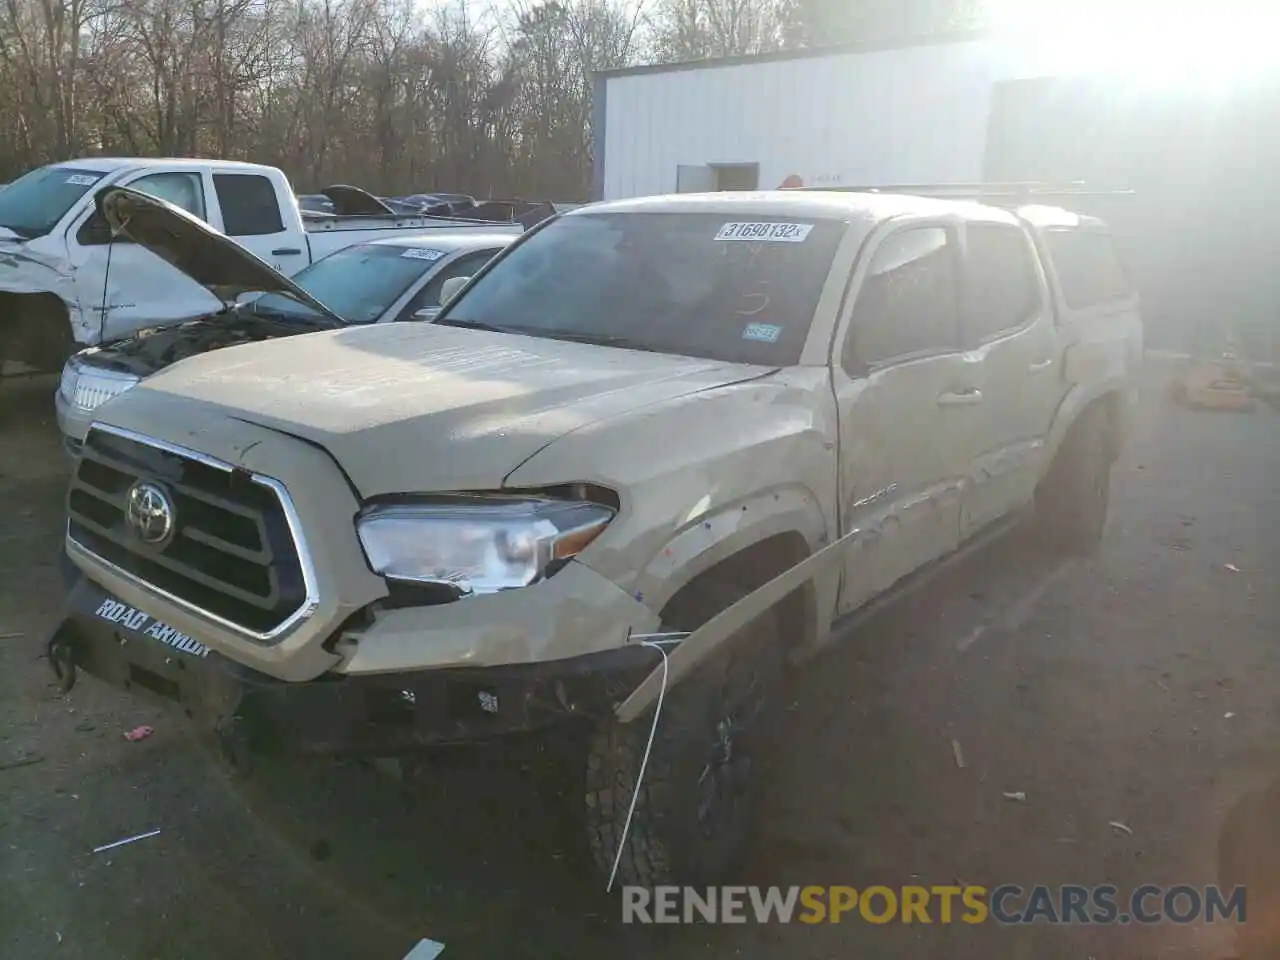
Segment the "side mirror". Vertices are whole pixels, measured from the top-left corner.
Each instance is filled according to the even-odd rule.
[[[412,314],[410,319],[416,321],[424,321],[429,322],[435,319],[443,309],[439,306],[427,306],[419,309]]]
[[[461,276],[459,277],[453,277],[445,281],[441,288],[440,300],[442,305],[446,304],[455,297],[462,288],[471,280],[471,276]]]

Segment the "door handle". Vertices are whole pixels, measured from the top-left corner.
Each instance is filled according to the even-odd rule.
[[[941,407],[970,405],[982,402],[982,392],[975,388],[969,388],[961,390],[947,392],[938,396],[937,405]]]
[[[1033,362],[1028,366],[1028,372],[1033,374],[1049,369],[1053,364],[1053,359],[1050,358]]]
[[[295,248],[279,248],[271,251],[271,256],[282,256],[299,255],[302,253],[301,249]]]

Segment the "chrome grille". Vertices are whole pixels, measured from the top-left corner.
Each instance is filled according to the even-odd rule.
[[[78,546],[155,591],[262,641],[269,641],[306,611],[313,601],[304,558],[295,537],[282,489],[272,481],[209,459],[130,434],[95,425],[84,440],[68,495],[68,538]],[[173,532],[162,544],[146,544],[131,530],[126,518],[128,492],[138,482],[153,483],[166,492],[173,508]]]

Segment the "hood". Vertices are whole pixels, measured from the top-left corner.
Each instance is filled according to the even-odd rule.
[[[167,262],[205,288],[224,303],[231,303],[245,293],[278,293],[296,300],[318,311],[337,324],[346,322],[304,289],[242,246],[177,206],[127,187],[110,186],[95,193],[96,208],[115,234],[121,234]]]
[[[190,444],[190,438],[173,436],[167,396],[211,404],[234,418],[259,424],[323,447],[334,457],[361,495],[497,489],[513,470],[552,441],[583,426],[652,404],[766,375],[767,368],[426,324],[359,326],[226,349],[194,357],[155,376],[112,403],[110,420],[119,425]]]

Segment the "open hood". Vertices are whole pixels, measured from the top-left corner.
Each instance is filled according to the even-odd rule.
[[[339,216],[392,216],[396,212],[384,201],[358,187],[342,184],[336,184],[325,188],[320,192],[334,204],[334,213]]]
[[[175,205],[127,187],[109,186],[95,193],[96,208],[114,234],[126,237],[167,262],[208,290],[221,301],[229,304],[245,293],[277,293],[294,299],[316,310],[337,325],[346,325],[343,319],[293,281],[239,244]]]

